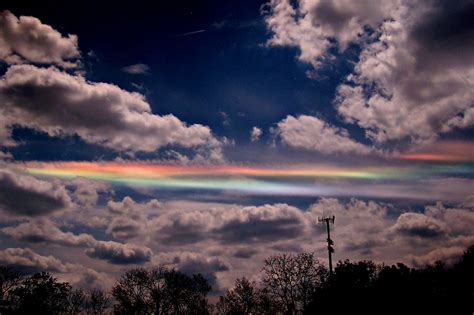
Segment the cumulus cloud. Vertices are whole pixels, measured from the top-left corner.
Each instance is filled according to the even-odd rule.
[[[94,213],[104,218],[106,224],[94,227],[96,234],[107,233],[126,242],[96,240],[95,234],[71,232],[71,222],[60,226],[53,221],[42,218],[31,220],[2,228],[0,236],[14,239],[19,244],[44,248],[51,246],[84,249],[84,255],[117,265],[150,263],[170,265],[186,272],[202,272],[217,288],[231,285],[236,276],[257,274],[263,258],[276,252],[290,252],[315,251],[322,262],[326,260],[326,226],[317,223],[318,216],[335,215],[336,221],[331,230],[336,249],[335,259],[372,259],[389,263],[400,261],[411,264],[423,264],[444,257],[453,258],[465,248],[474,242],[474,212],[468,201],[457,206],[447,206],[441,203],[428,205],[421,211],[378,201],[351,199],[322,198],[307,208],[300,208],[286,204],[269,204],[256,206],[188,201],[159,201],[154,200],[138,202],[128,197],[120,201],[110,202],[107,208],[88,209],[84,214]],[[73,270],[67,264],[63,264],[62,274]],[[83,269],[84,276],[73,281],[82,282],[88,274]],[[69,220],[65,218],[54,218],[60,222]]]
[[[223,244],[246,242],[257,243],[276,241],[282,239],[296,238],[304,233],[305,225],[303,215],[299,209],[285,204],[267,204],[269,205],[247,207],[235,205],[210,209],[170,211],[156,218],[156,239],[166,244],[189,244],[214,239]]]
[[[112,220],[108,226],[106,232],[111,235],[116,239],[129,239],[138,236],[140,233],[141,227],[140,223],[135,220],[125,217],[117,217]]]
[[[152,256],[152,252],[149,248],[135,245],[131,244],[123,244],[111,241],[98,241],[93,247],[86,250],[87,255],[93,258],[102,259],[108,261],[109,263],[122,265],[125,264],[141,264],[150,260]]]
[[[230,268],[226,263],[221,260],[217,258],[204,257],[203,255],[195,254],[180,254],[182,255],[174,256],[173,263],[176,268],[181,271],[188,274],[195,274],[199,273],[203,275],[203,277],[207,279],[213,288],[214,291],[217,291],[218,287],[217,277],[216,273],[228,271]]]
[[[112,241],[103,241],[97,240],[91,235],[83,233],[81,234],[76,234],[69,232],[64,232],[57,227],[51,220],[40,220],[36,221],[26,222],[14,227],[8,227],[1,229],[2,233],[8,235],[17,240],[33,243],[46,243],[64,246],[68,246],[87,247],[85,252],[89,257],[105,260],[113,264],[138,264],[146,262],[150,260],[152,256],[152,251],[146,247],[133,244],[124,243],[120,243]]]
[[[298,148],[302,148],[317,151],[325,154],[342,153],[348,153],[352,152],[356,153],[365,154],[372,152],[371,148],[363,144],[357,142],[351,138],[347,130],[330,125],[319,118],[305,115],[297,117],[289,115],[277,124],[276,132],[285,144]]]
[[[213,230],[219,240],[225,243],[239,243],[243,241],[250,242],[262,242],[273,241],[281,239],[295,238],[301,235],[304,231],[304,220],[301,212],[298,208],[290,206],[286,204],[275,204],[271,205],[265,205],[257,207],[245,207],[235,210],[228,214],[223,214],[224,221],[221,225]]]
[[[42,255],[37,253],[29,248],[7,248],[0,251],[0,264],[13,267],[18,270],[24,273],[31,273],[47,271],[52,272],[62,281],[66,281],[77,287],[85,289],[100,288],[108,289],[112,284],[112,279],[104,273],[76,264],[64,262],[51,255]]]
[[[250,138],[252,142],[258,141],[261,135],[262,135],[262,129],[254,126],[251,130],[250,134]]]
[[[64,186],[56,182],[50,182],[34,178],[34,177],[18,173],[7,169],[4,169],[0,171],[0,209],[10,214],[16,215],[35,216],[39,216],[48,214],[69,208],[72,205],[71,200]]]
[[[0,13],[0,59],[10,64],[16,64],[26,62],[30,62],[44,64],[54,64],[63,67],[76,67],[78,62],[70,61],[80,57],[80,53],[78,47],[77,35],[70,35],[63,37],[59,32],[48,25],[42,23],[39,19],[29,16],[21,16],[18,18],[9,11],[4,11]]]
[[[139,64],[135,64],[124,67],[121,70],[124,72],[131,74],[145,74],[149,73],[150,68],[148,65],[141,63],[137,63]]]
[[[42,242],[55,244],[65,246],[90,246],[96,241],[91,235],[85,234],[81,234],[77,235],[70,232],[63,232],[51,221],[47,219],[38,219],[38,220],[22,223],[13,227],[6,227],[1,230],[1,232],[12,237],[14,239],[31,243],[42,243]]]
[[[125,196],[121,201],[117,201],[109,200],[107,203],[107,208],[110,213],[115,215],[119,215],[131,218],[136,219],[140,217],[147,212],[154,209],[160,209],[162,205],[157,199],[153,199],[149,200],[145,203],[138,203],[129,196]]]
[[[27,273],[37,272],[42,271],[51,271],[62,272],[66,270],[65,265],[59,260],[51,255],[45,256],[36,253],[28,248],[7,248],[0,251],[0,264],[17,268],[17,269]]]
[[[45,132],[52,136],[78,135],[86,142],[103,146],[119,151],[153,151],[166,145],[175,145],[187,148],[204,147],[211,158],[220,152],[222,142],[216,138],[208,127],[198,124],[188,125],[171,114],[163,116],[153,114],[143,95],[133,92],[127,92],[112,84],[88,82],[84,77],[63,72],[55,68],[40,68],[30,65],[16,65],[9,68],[0,83],[0,99],[4,105],[2,111],[7,120],[7,127],[16,124]]]
[[[323,61],[333,58],[328,51],[334,47],[338,47],[342,50],[346,49],[351,42],[359,42],[366,26],[377,27],[386,16],[386,12],[394,9],[397,1],[384,1],[375,3],[369,0],[358,1],[342,0],[331,1],[313,0],[299,0],[295,6],[288,0],[273,0],[268,3],[263,12],[268,29],[273,33],[267,44],[273,46],[293,46],[298,48],[300,52],[298,57],[302,61],[308,62],[317,67],[321,66]],[[330,41],[334,37],[338,42]]]
[[[465,247],[455,246],[450,247],[446,247],[435,249],[426,254],[416,255],[408,255],[408,258],[413,265],[417,267],[423,267],[436,261],[441,261],[448,264],[452,264],[458,262],[460,257],[461,257],[466,249]]]
[[[103,182],[94,180],[90,180],[82,177],[76,177],[67,184],[74,186],[74,191],[72,196],[74,202],[78,205],[82,207],[92,207],[96,205],[99,198],[99,192],[103,192],[108,190],[110,188],[108,183]]]
[[[398,218],[396,224],[392,228],[396,231],[411,236],[417,236],[427,238],[433,238],[441,236],[445,231],[446,229],[443,223],[431,217],[421,213],[402,213]]]
[[[265,21],[272,34],[267,44],[277,46],[294,46],[300,49],[299,59],[318,68],[334,57],[330,51],[336,46],[343,51],[351,43],[359,45],[361,51],[353,73],[347,77],[347,81],[339,86],[334,104],[337,110],[347,123],[354,123],[365,129],[367,137],[379,146],[393,140],[401,142],[407,138],[416,144],[431,142],[440,135],[456,128],[468,128],[474,123],[474,93],[471,87],[474,80],[474,45],[473,36],[474,24],[470,15],[473,6],[471,1],[383,1],[375,3],[371,1],[350,1],[342,0],[332,1],[302,0],[293,5],[287,0],[273,0],[266,6]]]
[[[391,207],[390,205],[373,201],[365,201],[356,199],[352,199],[348,202],[343,202],[334,198],[321,198],[318,202],[310,206],[308,214],[313,222],[317,222],[317,219],[325,215],[334,215],[336,219],[336,223],[332,230],[333,239],[337,241],[337,247],[353,255],[369,256],[376,254],[377,248],[383,246],[387,239],[385,234],[388,227],[393,224],[393,219],[387,215]],[[322,235],[326,232],[324,225],[319,224],[314,226],[316,232]]]

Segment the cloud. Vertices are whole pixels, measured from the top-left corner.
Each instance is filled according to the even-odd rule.
[[[124,72],[131,74],[145,74],[149,73],[150,68],[148,65],[141,63],[137,63],[139,64],[135,64],[124,67],[121,70]]]
[[[431,217],[421,213],[402,213],[398,218],[396,224],[392,228],[397,232],[405,234],[409,236],[417,236],[425,238],[435,238],[440,236],[445,233],[446,229],[443,223]]]
[[[428,264],[431,264],[436,261],[441,261],[448,264],[452,264],[458,262],[460,257],[461,257],[466,249],[465,247],[455,246],[447,248],[441,248],[435,249],[426,254],[420,255],[409,255],[408,258],[415,267],[424,267]]]
[[[6,169],[0,170],[0,209],[10,214],[16,215],[35,216],[40,216],[50,214],[62,210],[68,209],[72,204],[71,200],[64,186],[60,185],[59,183],[40,180],[30,176],[22,174]]]
[[[356,153],[365,154],[372,152],[371,148],[363,144],[357,142],[353,140],[345,129],[335,127],[330,125],[316,117],[304,115],[296,117],[289,115],[277,124],[276,132],[281,138],[284,143],[293,147],[316,151],[326,154],[343,153],[348,153],[352,152]]]
[[[317,70],[335,58],[332,53],[335,46],[344,51],[352,42],[361,48],[354,70],[338,88],[334,104],[338,112],[346,122],[356,124],[365,130],[367,138],[379,146],[395,140],[401,143],[407,139],[416,144],[422,144],[434,141],[440,134],[449,132],[456,128],[469,128],[474,122],[474,93],[471,87],[474,80],[474,24],[470,15],[473,6],[471,1],[384,1],[375,3],[371,1],[350,1],[342,0],[330,1],[300,0],[293,6],[288,0],[273,0],[266,6],[265,21],[272,34],[268,42],[269,46],[293,46],[298,48],[300,61],[311,63]]]
[[[191,213],[193,214],[181,215],[175,215],[175,217],[169,219],[168,223],[161,227],[156,232],[156,239],[166,244],[175,245],[196,243],[205,240],[209,237],[207,229],[207,223],[203,220],[195,221],[189,220],[192,216],[201,218],[209,216],[207,214]]]
[[[425,208],[425,214],[433,218],[434,219],[445,223],[446,227],[450,234],[454,236],[465,235],[469,235],[474,234],[473,228],[474,224],[474,206],[467,203],[464,203],[456,207],[447,207],[440,202],[438,202],[434,205]]]
[[[120,243],[112,241],[103,241],[97,240],[91,235],[83,233],[79,234],[74,234],[70,232],[62,232],[51,220],[39,220],[23,223],[14,227],[8,227],[1,229],[2,233],[8,235],[17,240],[32,243],[41,243],[61,245],[66,247],[71,246],[82,247],[86,247],[85,253],[92,258],[105,260],[113,264],[140,264],[149,261],[152,256],[152,252],[148,247],[125,243]]]
[[[253,248],[249,247],[244,247],[242,248],[238,248],[233,254],[233,256],[237,258],[248,259],[250,258],[257,253],[257,250]]]
[[[254,126],[251,131],[250,134],[250,138],[252,142],[258,141],[260,137],[262,134],[262,130],[259,128]]]
[[[271,204],[260,206],[248,206],[230,205],[216,208],[193,210],[171,210],[156,218],[154,225],[156,225],[156,239],[165,244],[176,245],[191,244],[213,239],[224,244],[247,242],[256,243],[276,241],[281,239],[296,238],[304,233],[304,219],[300,210],[286,204]]]
[[[6,227],[0,230],[3,233],[8,235],[14,239],[31,243],[48,243],[65,246],[92,246],[96,240],[90,235],[84,233],[77,235],[70,232],[63,232],[51,221],[47,219],[40,219],[35,221],[25,222],[13,227]]]
[[[377,248],[383,246],[387,239],[385,234],[388,227],[393,224],[393,219],[387,215],[391,207],[390,205],[373,201],[366,201],[355,199],[346,202],[333,198],[321,198],[318,202],[310,206],[308,216],[312,222],[318,222],[318,218],[327,215],[334,215],[336,219],[335,223],[331,230],[332,237],[336,242],[336,247],[348,253],[348,255],[359,255],[368,257],[375,256]],[[316,232],[320,235],[324,235],[326,227],[322,224],[318,224],[314,226]]]
[[[141,264],[151,260],[152,252],[149,248],[145,247],[138,246],[131,244],[123,244],[111,241],[101,241],[96,243],[93,247],[86,250],[86,254],[91,257],[108,261],[109,263],[122,265],[129,264]]]
[[[78,264],[66,263],[51,255],[42,255],[35,252],[29,248],[7,248],[0,251],[0,264],[4,266],[10,266],[26,274],[46,271],[54,273],[60,281],[65,281],[70,283],[76,287],[86,289],[99,288],[101,287],[107,290],[112,284],[111,278],[106,274]]]
[[[304,232],[304,220],[300,210],[286,204],[274,204],[272,205],[265,205],[257,207],[244,207],[240,209],[236,209],[231,213],[224,215],[224,222],[218,227],[213,230],[219,240],[224,243],[259,242],[267,242],[282,239],[296,238]]]
[[[231,119],[228,113],[224,112],[225,111],[220,111],[219,114],[221,117],[222,121],[222,125],[225,126],[230,126],[231,124]]]
[[[311,0],[298,1],[294,7],[289,0],[272,0],[264,8],[263,12],[267,28],[272,32],[272,36],[266,43],[270,46],[293,46],[299,49],[298,58],[302,61],[307,62],[318,68],[326,61],[333,58],[329,52],[331,48],[338,47],[344,51],[351,42],[359,42],[366,26],[376,27],[386,17],[385,12],[392,10],[395,6],[396,1],[385,1],[375,3],[369,0],[356,1],[344,0],[329,1]],[[335,44],[331,39],[336,39]]]
[[[7,248],[0,251],[0,264],[13,267],[21,271],[28,273],[38,272],[43,271],[49,271],[62,272],[66,270],[65,265],[59,260],[51,255],[45,256],[38,254],[28,248]]]
[[[44,64],[53,64],[67,68],[79,65],[72,60],[80,57],[76,35],[70,35],[63,37],[59,32],[48,25],[42,23],[39,19],[29,16],[21,16],[18,18],[9,11],[0,12],[0,59],[10,64],[16,64],[26,62],[30,62]]]
[[[145,203],[138,203],[133,200],[130,196],[126,196],[120,201],[117,202],[110,199],[107,203],[107,208],[109,212],[116,215],[120,215],[128,217],[134,219],[140,218],[144,214],[149,211],[155,209],[160,209],[162,205],[157,199],[153,199],[149,200]]]
[[[45,132],[51,136],[78,135],[86,142],[103,146],[118,151],[145,151],[150,152],[167,145],[175,145],[187,148],[201,148],[200,153],[208,153],[209,158],[219,158],[222,142],[214,137],[209,127],[197,124],[188,125],[171,114],[163,116],[153,114],[143,95],[133,92],[127,92],[112,84],[88,82],[84,77],[63,72],[55,68],[40,68],[29,65],[16,65],[9,68],[0,83],[0,95],[7,126],[16,125],[24,126]]]
[[[141,225],[135,220],[125,217],[117,217],[112,220],[109,224],[106,232],[111,235],[116,239],[129,239],[135,237],[139,235],[141,230]]]
[[[88,217],[94,215],[104,219],[105,224],[91,228],[91,233],[72,232],[81,228],[68,213],[54,219],[61,224],[43,218],[32,219],[1,228],[0,238],[8,243],[11,237],[21,247],[35,246],[45,251],[50,250],[60,254],[66,247],[74,259],[83,260],[94,266],[87,257],[103,260],[111,264],[119,265],[150,263],[169,265],[189,273],[200,272],[214,284],[214,288],[223,288],[232,284],[235,278],[244,275],[253,276],[258,274],[263,258],[278,252],[314,251],[322,262],[326,261],[326,234],[325,225],[316,223],[319,216],[326,215],[335,215],[336,223],[330,227],[336,250],[333,259],[372,259],[377,262],[393,263],[401,261],[408,264],[429,262],[449,254],[449,248],[459,247],[450,257],[474,242],[474,232],[472,228],[474,213],[468,202],[455,206],[439,203],[426,205],[423,210],[371,200],[323,198],[306,208],[292,206],[287,204],[246,205],[175,200],[167,201],[146,200],[139,202],[129,197],[110,204],[113,210],[98,206],[93,209],[82,209],[82,216]],[[60,273],[78,283],[86,281],[87,271],[81,269],[83,276],[72,279],[73,267],[64,262]],[[95,235],[102,235],[108,233],[127,242],[97,240]],[[107,264],[109,279],[118,267]]]
[[[91,180],[81,177],[76,177],[67,184],[74,186],[73,199],[76,204],[82,207],[93,207],[97,204],[99,197],[99,192],[105,192],[110,188],[108,183],[103,182],[95,180]]]
[[[174,261],[173,262],[177,269],[185,273],[190,274],[196,274],[200,273],[204,278],[208,280],[212,287],[213,291],[217,291],[219,288],[217,281],[217,277],[216,272],[222,272],[229,271],[230,267],[226,263],[221,260],[217,258],[211,258],[202,256],[204,255],[194,254],[183,254],[174,257]]]

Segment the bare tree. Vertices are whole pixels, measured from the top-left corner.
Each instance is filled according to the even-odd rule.
[[[271,256],[264,261],[263,274],[263,284],[273,299],[280,304],[283,309],[285,314],[294,314],[303,312],[312,299],[316,290],[325,280],[327,272],[326,268],[315,259],[313,253],[301,253],[296,255],[286,254]]]
[[[121,276],[121,277],[112,290],[112,294],[117,302],[114,307],[117,314],[145,314],[149,313],[151,297],[149,287],[149,274],[147,270],[143,268],[136,268],[125,271]]]
[[[124,273],[118,283],[113,287],[112,294],[117,302],[115,306],[116,313],[121,314],[206,314],[210,311],[207,300],[207,295],[211,288],[206,279],[199,274],[193,275],[188,275],[176,270],[162,267],[149,269],[139,268],[129,270]]]
[[[80,314],[84,311],[85,305],[86,297],[82,289],[77,289],[75,290],[71,290],[69,293],[67,298],[68,302],[68,314],[75,315]]]
[[[219,314],[226,314],[230,315],[237,314],[257,314],[258,312],[260,295],[260,291],[254,281],[250,282],[247,278],[243,277],[244,278],[236,279],[234,288],[227,290],[225,295],[220,297],[219,301],[216,306],[216,312]]]
[[[104,313],[107,309],[109,307],[110,301],[108,296],[107,293],[100,289],[95,289],[89,290],[88,296],[86,302],[86,309],[87,309],[86,313],[90,315],[97,315],[104,314]]]

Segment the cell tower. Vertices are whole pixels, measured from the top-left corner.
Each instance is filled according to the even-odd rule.
[[[332,277],[333,272],[332,263],[332,253],[334,253],[334,246],[333,248],[334,243],[330,236],[330,223],[334,224],[335,220],[335,215],[331,216],[333,217],[325,216],[318,218],[318,222],[321,223],[325,222],[326,223],[327,235],[327,239],[328,247],[327,245],[329,260],[329,274],[331,279]]]

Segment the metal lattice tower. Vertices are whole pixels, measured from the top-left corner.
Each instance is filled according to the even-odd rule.
[[[327,245],[329,260],[329,269],[330,277],[332,278],[333,271],[332,264],[332,253],[334,253],[334,246],[333,248],[334,243],[330,236],[330,223],[334,224],[335,220],[335,216],[333,215],[332,217],[326,216],[324,216],[320,218],[318,218],[318,222],[322,223],[324,222],[326,223],[327,235],[327,239],[328,247]]]

